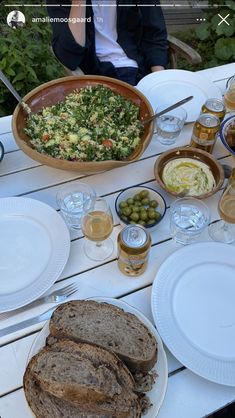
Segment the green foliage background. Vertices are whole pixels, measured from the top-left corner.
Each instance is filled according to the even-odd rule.
[[[15,30],[8,26],[6,22],[7,15],[13,8],[8,8],[1,4],[0,7],[0,68],[8,78],[21,96],[23,96],[37,86],[47,81],[63,76],[64,72],[63,68],[54,57],[51,51],[51,28],[50,23],[32,23],[32,17],[43,17],[48,15],[45,7],[18,7],[16,8],[24,13],[26,20],[24,27]],[[14,98],[0,80],[0,116],[6,115],[12,113],[17,103]],[[28,2],[24,0],[24,5]],[[32,4],[32,1],[27,3]]]
[[[234,62],[235,60],[235,1],[231,0],[209,0],[208,4],[214,7],[207,10],[206,14],[205,12],[202,17],[207,19],[194,30],[190,30],[183,32],[179,32],[174,35],[191,46],[202,56],[202,64],[192,66],[184,60],[179,60],[179,66],[182,68],[195,71],[201,69],[213,67]],[[224,22],[218,26],[218,24],[221,20],[218,13],[223,17],[230,15],[227,19],[229,26]],[[216,3],[219,7],[215,7]]]

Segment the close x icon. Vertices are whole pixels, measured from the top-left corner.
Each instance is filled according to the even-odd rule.
[[[222,23],[228,24],[226,25],[230,26],[230,24],[228,20],[228,19],[230,15],[229,12],[226,16],[222,16],[222,15],[218,13],[219,18],[221,19],[219,23],[218,24],[219,27]]]

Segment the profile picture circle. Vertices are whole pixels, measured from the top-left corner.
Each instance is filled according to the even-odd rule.
[[[25,22],[25,15],[20,11],[14,10],[9,13],[7,17],[7,23],[11,28],[16,29],[24,26]]]

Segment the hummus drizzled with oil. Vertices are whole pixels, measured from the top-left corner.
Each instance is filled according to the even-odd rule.
[[[168,190],[174,192],[179,193],[187,189],[188,191],[187,195],[192,196],[199,196],[203,194],[211,191],[215,186],[215,180],[213,175],[209,167],[204,163],[191,158],[178,158],[168,162],[165,166],[163,170],[162,179],[166,186]]]

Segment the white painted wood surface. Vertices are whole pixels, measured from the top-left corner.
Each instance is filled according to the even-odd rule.
[[[71,234],[71,252],[68,263],[54,288],[60,287],[69,282],[76,282],[78,286],[77,298],[85,298],[91,296],[101,296],[120,297],[140,310],[153,322],[150,303],[151,285],[162,262],[173,252],[181,247],[170,238],[169,225],[169,208],[161,224],[153,229],[152,236],[153,245],[150,255],[149,266],[146,272],[138,278],[132,279],[122,275],[117,268],[116,257],[116,250],[111,258],[104,263],[92,262],[83,255],[83,238],[81,232]],[[68,172],[43,166],[27,157],[17,146],[11,133],[11,117],[0,118],[0,140],[4,145],[6,153],[4,159],[0,165],[0,197],[13,196],[25,196],[45,202],[58,210],[56,203],[56,193],[64,183],[75,182],[81,177],[75,172]],[[219,408],[235,399],[235,389],[206,381],[183,367],[166,349],[170,376],[166,396],[158,418],[199,418]],[[27,360],[28,353],[34,339],[43,324],[40,324],[0,339],[0,418],[33,418],[26,404],[22,388],[22,378]],[[161,190],[154,180],[153,167],[157,157],[167,149],[154,139],[140,160],[130,165],[97,175],[88,176],[82,179],[94,187],[99,195],[105,196],[111,207],[114,217],[115,227],[112,236],[115,243],[120,228],[119,221],[114,211],[114,205],[116,196],[123,188],[138,184],[148,185],[158,191],[165,197],[168,209],[173,199]],[[235,63],[199,72],[212,80],[224,93],[227,79],[235,73]],[[35,308],[4,321],[0,321],[0,328],[33,316],[45,310],[48,306],[41,308]],[[230,156],[222,144],[218,142],[213,153],[221,162],[235,166],[235,159]],[[218,219],[217,204],[221,190],[216,195],[206,200],[211,212],[212,221]],[[178,146],[190,144],[192,125],[187,125],[177,142]],[[206,230],[200,240],[205,241],[211,240]]]

